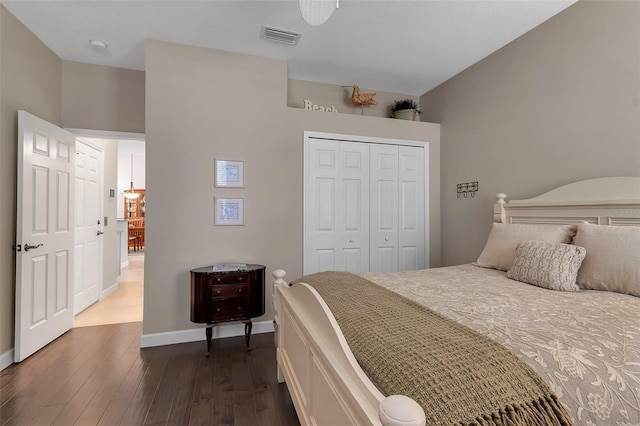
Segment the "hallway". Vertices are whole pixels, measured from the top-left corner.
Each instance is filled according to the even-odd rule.
[[[104,299],[94,304],[74,317],[74,327],[81,327],[132,322],[141,322],[143,319],[143,298],[144,276],[144,252],[133,252],[128,256],[129,263],[128,267],[122,270],[122,274],[118,278],[118,289]]]

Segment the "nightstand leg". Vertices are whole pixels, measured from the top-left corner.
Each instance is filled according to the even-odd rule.
[[[245,322],[245,341],[248,352],[250,349],[250,339],[252,328],[252,322],[249,318],[249,320]]]
[[[208,357],[210,353],[211,347],[212,334],[213,324],[209,323],[207,323],[206,330],[206,334],[207,350],[204,357]]]

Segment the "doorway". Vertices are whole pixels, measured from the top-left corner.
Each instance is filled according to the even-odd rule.
[[[145,177],[145,145],[143,139],[97,138],[83,138],[103,145],[105,153],[104,172],[104,214],[106,222],[105,231],[109,230],[111,235],[105,239],[105,251],[110,250],[113,261],[108,262],[105,255],[105,271],[100,300],[75,316],[74,327],[81,327],[130,322],[141,322],[143,317],[144,261],[144,217],[146,208],[144,199]],[[142,194],[135,198],[125,198],[133,185],[135,193]],[[130,238],[134,232],[138,235],[134,245]]]

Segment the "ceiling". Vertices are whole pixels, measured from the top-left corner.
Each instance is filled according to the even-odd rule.
[[[577,0],[412,0],[342,0],[328,22],[316,27],[309,26],[302,18],[297,0],[271,1],[216,0],[188,1],[44,0],[3,0],[3,4],[54,52],[64,60],[144,70],[144,39],[154,39],[288,60],[289,78],[342,85],[358,85],[364,88],[414,95],[421,95],[568,7]],[[296,47],[268,42],[260,38],[263,24],[302,33]],[[98,39],[108,44],[107,51],[99,51],[88,44],[90,39]]]

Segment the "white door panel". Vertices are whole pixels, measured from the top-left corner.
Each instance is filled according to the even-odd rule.
[[[401,270],[409,270],[422,269],[426,267],[425,212],[425,162],[424,148],[419,147],[399,146],[399,159],[400,217],[398,237],[399,241],[399,262]]]
[[[370,210],[371,223],[370,236],[371,240],[370,245],[371,249],[370,258],[370,272],[391,272],[398,271],[398,216],[399,212],[398,205],[398,146],[394,145],[372,144],[370,149],[371,161],[371,168],[370,179],[371,183],[370,200]]]
[[[75,163],[75,139],[73,135],[25,111],[18,111],[18,177],[16,279],[16,303],[14,359],[18,363],[71,328],[73,324],[74,211],[73,207]]]
[[[102,178],[103,153],[99,148],[79,139],[76,145],[76,191],[75,208],[76,212],[75,231],[75,257],[74,314],[77,314],[99,300],[102,281],[102,234]]]
[[[305,244],[303,268],[305,274],[328,270],[346,270],[354,272],[362,272],[368,270],[368,247],[369,243],[368,230],[368,209],[362,206],[367,203],[368,181],[368,149],[361,144],[337,141],[317,140],[309,140],[305,157],[305,202],[304,235]]]

